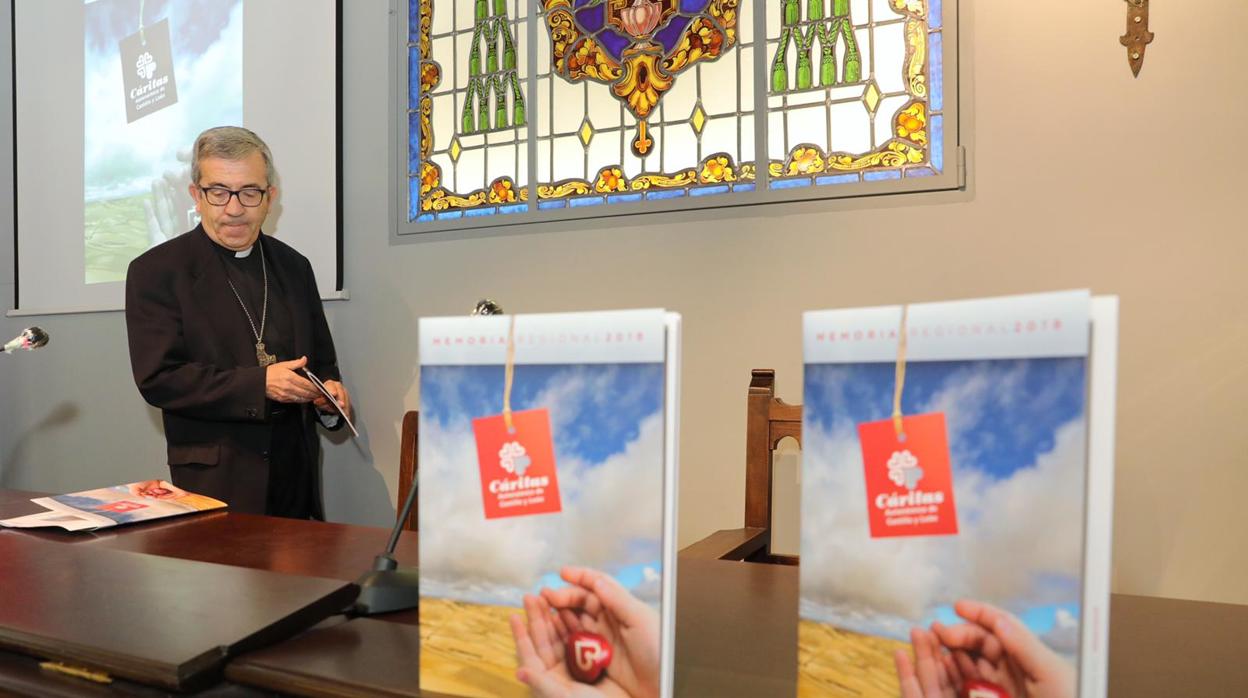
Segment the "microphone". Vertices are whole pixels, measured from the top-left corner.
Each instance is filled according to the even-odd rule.
[[[31,350],[45,346],[49,340],[49,335],[42,329],[38,327],[31,327],[25,329],[16,337],[3,346],[3,351],[10,354],[19,349]]]
[[[419,605],[419,569],[400,567],[394,555],[398,540],[418,495],[419,483],[414,481],[393,528],[385,550],[374,558],[373,567],[355,581],[360,588],[359,596],[347,612],[352,615],[364,616],[414,608]],[[476,316],[505,314],[502,307],[492,299],[484,298],[477,303],[470,315]]]
[[[400,568],[393,555],[404,524],[407,520],[418,493],[418,482],[414,481],[389,538],[385,551],[375,557],[373,568],[355,581],[361,592],[348,612],[353,615],[364,616],[414,608],[419,605],[419,571],[415,568]]]
[[[491,299],[487,298],[482,298],[475,306],[471,314],[473,316],[482,316],[499,315],[504,314],[504,310],[498,303]]]

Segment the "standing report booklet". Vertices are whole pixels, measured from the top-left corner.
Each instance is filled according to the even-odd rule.
[[[672,695],[675,560],[675,500],[678,397],[679,317],[658,309],[588,313],[421,319],[420,328],[420,404],[419,477],[421,688],[439,694],[490,698],[557,693],[586,683],[611,695]]]
[[[798,696],[898,696],[931,682],[952,687],[961,696],[1019,695],[1020,666],[1031,667],[1055,696],[1101,696],[1105,692],[1112,473],[1114,354],[1116,350],[1116,299],[1091,299],[1086,290],[955,302],[809,312],[804,315],[804,388]]]

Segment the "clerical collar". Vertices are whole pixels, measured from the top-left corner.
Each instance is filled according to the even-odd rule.
[[[224,256],[229,258],[244,259],[248,258],[260,242],[258,238],[253,244],[244,250],[234,250],[227,247],[216,240],[204,229],[204,233],[209,239],[215,248]]]

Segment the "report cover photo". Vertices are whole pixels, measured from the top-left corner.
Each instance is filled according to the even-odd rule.
[[[668,381],[665,357],[667,338],[662,311],[618,312],[533,316],[425,319],[421,324],[419,482],[421,669],[421,689],[462,696],[560,695],[574,688],[604,695],[657,696],[664,681],[662,627],[669,622],[663,589],[670,584],[671,538],[664,533],[668,497]]]

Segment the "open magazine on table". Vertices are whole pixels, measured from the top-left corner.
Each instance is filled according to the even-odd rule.
[[[176,516],[227,507],[225,502],[183,490],[164,480],[148,480],[79,492],[31,499],[33,503],[46,507],[48,511],[1,520],[0,526],[19,528],[57,527],[70,531],[84,531]]]

